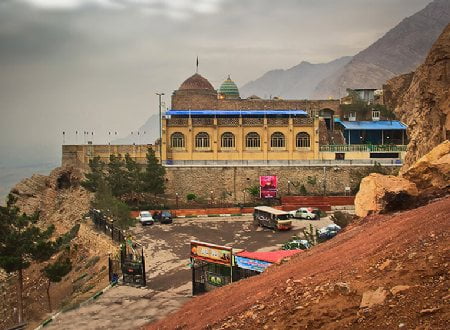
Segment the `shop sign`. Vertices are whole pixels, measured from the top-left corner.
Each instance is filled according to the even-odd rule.
[[[222,264],[231,266],[232,256],[232,248],[230,247],[215,245],[202,242],[195,241],[191,241],[191,258],[198,259],[214,263]]]
[[[225,283],[225,278],[224,276],[213,273],[208,273],[207,276],[207,282],[212,285],[217,286],[223,286],[226,282]]]
[[[260,198],[275,198],[277,195],[277,176],[260,176]]]
[[[263,272],[267,267],[271,265],[271,263],[254,259],[251,259],[243,257],[236,256],[234,257],[236,265],[241,268],[255,271],[259,272]]]

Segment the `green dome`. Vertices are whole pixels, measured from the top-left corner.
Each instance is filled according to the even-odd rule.
[[[237,99],[240,98],[238,87],[236,85],[230,78],[230,76],[228,76],[228,77],[222,84],[219,89],[219,94],[226,98],[233,98]]]

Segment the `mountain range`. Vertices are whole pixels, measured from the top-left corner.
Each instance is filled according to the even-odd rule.
[[[343,57],[327,63],[315,64],[304,62],[287,70],[271,70],[259,78],[240,87],[241,97],[256,95],[261,97],[278,96],[283,98],[308,99],[317,99],[336,98],[343,96],[346,88],[380,88],[389,79],[397,75],[415,70],[424,60],[433,43],[450,21],[450,0],[434,0],[423,9],[411,16],[404,19],[382,37],[367,48],[352,57]]]

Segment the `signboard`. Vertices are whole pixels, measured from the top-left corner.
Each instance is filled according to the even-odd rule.
[[[191,241],[191,256],[192,258],[206,261],[214,263],[226,265],[231,266],[232,256],[232,248],[230,247],[215,245],[202,242],[195,241]]]
[[[217,286],[222,286],[227,283],[226,282],[225,276],[212,273],[208,272],[207,275],[207,282],[212,285]]]
[[[260,176],[260,198],[275,198],[277,195],[277,176]]]
[[[235,261],[238,267],[259,272],[263,272],[267,267],[271,265],[271,263],[264,261],[256,260],[243,257],[235,256]]]

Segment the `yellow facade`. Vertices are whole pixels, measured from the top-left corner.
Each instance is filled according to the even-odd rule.
[[[287,118],[287,125],[269,125],[268,118],[264,118],[261,126],[244,126],[243,118],[239,118],[239,124],[235,126],[218,125],[217,118],[212,118],[211,125],[199,126],[194,126],[191,118],[187,118],[187,126],[171,126],[169,117],[162,122],[162,162],[175,163],[179,161],[269,161],[304,160],[319,159],[318,118],[312,120],[309,126],[295,126],[292,118]],[[260,146],[255,148],[249,147],[245,141],[249,133],[257,133],[260,138]],[[203,148],[196,146],[196,136],[200,133],[207,133],[209,137],[209,147]],[[307,133],[309,138],[309,146],[296,148],[296,138],[298,133]],[[223,133],[231,133],[234,138],[234,147],[224,147],[222,141]],[[281,133],[284,139],[284,146],[278,147],[274,146],[271,138],[274,133]],[[180,134],[184,137],[183,147],[174,146],[171,138],[175,133]]]

